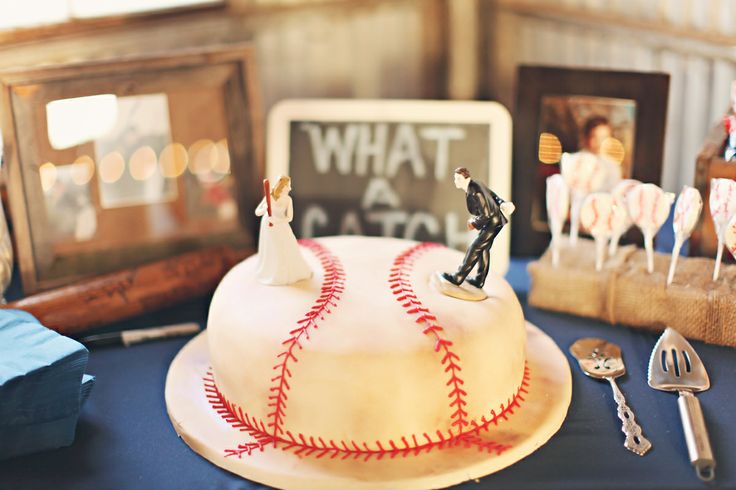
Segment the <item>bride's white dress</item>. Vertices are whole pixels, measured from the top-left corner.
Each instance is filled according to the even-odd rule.
[[[293,218],[293,206],[291,197],[285,193],[277,199],[271,199],[272,217],[267,217],[267,207],[265,197],[256,209],[255,214],[263,217],[261,221],[259,243],[258,247],[259,263],[257,271],[257,278],[261,283],[271,285],[287,285],[311,277],[312,272],[302,255],[300,248],[289,224]],[[269,226],[269,220],[274,226]]]

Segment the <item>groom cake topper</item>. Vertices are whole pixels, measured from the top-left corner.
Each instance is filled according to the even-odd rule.
[[[471,216],[467,222],[468,230],[476,229],[479,233],[468,248],[463,261],[455,273],[436,273],[435,284],[442,293],[460,299],[477,301],[485,299],[487,296],[482,289],[490,269],[490,251],[495,238],[507,222],[515,208],[514,204],[503,200],[483,183],[472,179],[468,168],[459,167],[454,170],[454,185],[465,192],[467,208]],[[475,266],[477,271],[473,277],[467,278]]]

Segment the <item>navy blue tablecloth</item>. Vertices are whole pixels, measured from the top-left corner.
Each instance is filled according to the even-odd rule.
[[[647,360],[658,335],[636,330],[534,309],[526,305],[527,280],[525,262],[515,260],[507,277],[523,301],[526,318],[554,338],[571,362],[573,378],[572,402],[564,426],[549,442],[527,458],[502,471],[457,488],[634,489],[736,488],[736,349],[692,342],[711,375],[712,389],[699,395],[717,459],[716,481],[708,486],[698,481],[688,461],[675,395],[651,390],[646,383]],[[219,469],[193,452],[178,438],[168,418],[163,395],[168,365],[188,339],[173,339],[126,348],[116,347],[92,350],[87,371],[97,376],[97,383],[82,413],[75,443],[69,447],[0,462],[0,489],[242,489],[265,488]],[[570,344],[583,336],[600,336],[621,345],[628,373],[619,383],[654,449],[643,458],[623,449],[623,436],[609,385],[584,377],[567,351]],[[207,301],[201,300],[116,326],[129,328],[188,320],[205,321]]]

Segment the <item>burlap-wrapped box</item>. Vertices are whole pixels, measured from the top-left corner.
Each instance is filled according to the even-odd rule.
[[[576,247],[562,246],[558,268],[553,267],[549,250],[538,260],[528,265],[532,284],[527,301],[535,307],[603,320],[612,323],[660,331],[669,325],[688,337],[722,345],[736,346],[736,286],[736,266],[722,266],[719,279],[712,282],[713,260],[705,258],[680,257],[674,282],[666,287],[666,278],[670,261],[670,255],[655,254],[655,271],[650,275],[646,270],[646,255],[644,250],[631,246],[620,247],[616,255],[608,259],[601,271],[595,271],[595,248],[592,240],[580,239]]]

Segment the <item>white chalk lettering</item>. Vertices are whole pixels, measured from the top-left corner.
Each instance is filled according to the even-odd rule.
[[[348,211],[343,218],[339,230],[339,234],[344,235],[362,235],[364,234],[358,213],[354,211]]]
[[[320,206],[314,205],[310,205],[305,211],[302,217],[301,224],[301,235],[305,238],[310,238],[316,236],[315,229],[318,226],[326,226],[328,223],[328,215]]]
[[[396,236],[397,231],[396,230],[397,226],[402,225],[408,220],[408,213],[404,211],[395,211],[378,211],[366,213],[366,220],[368,223],[381,225],[381,235],[387,237]]]
[[[438,180],[446,179],[449,171],[450,163],[450,145],[452,141],[462,140],[466,138],[466,131],[460,127],[429,126],[421,129],[418,136],[415,127],[409,123],[396,124],[392,141],[388,141],[389,125],[385,123],[355,123],[342,126],[305,122],[300,125],[300,129],[308,134],[316,173],[325,174],[329,173],[333,160],[338,174],[347,175],[354,171],[355,175],[362,176],[369,175],[395,177],[403,164],[408,164],[414,177],[423,178],[427,175],[427,165],[422,155],[420,139],[435,143],[434,168],[434,177]]]
[[[341,137],[339,128],[335,126],[329,126],[325,127],[324,138],[321,125],[310,123],[304,123],[299,126],[302,130],[308,132],[312,149],[312,154],[315,167],[318,173],[325,174],[329,172],[333,154],[335,156],[336,168],[339,174],[346,175],[350,173],[351,169],[351,163],[355,148],[359,131],[357,124],[347,124],[345,127],[344,137]]]
[[[401,165],[406,162],[410,164],[415,177],[425,177],[426,173],[425,163],[421,155],[419,148],[419,142],[412,126],[408,124],[405,123],[397,125],[395,135],[388,156],[388,160],[386,166],[386,176],[391,177],[396,176]]]
[[[384,171],[385,154],[388,131],[388,124],[376,124],[374,127],[374,138],[371,142],[371,125],[362,123],[359,127],[359,136],[356,150],[355,165],[355,171],[356,175],[363,176],[367,175],[369,158],[373,158],[372,174],[376,175],[382,175]]]
[[[366,210],[378,205],[385,205],[394,209],[400,207],[400,200],[398,196],[391,186],[387,179],[374,177],[370,180],[362,199],[361,206],[362,209]]]
[[[449,153],[450,141],[455,140],[460,140],[465,139],[466,133],[462,128],[456,127],[427,127],[420,130],[420,134],[423,138],[436,141],[436,146],[434,174],[437,181],[446,179],[449,164]]]
[[[416,239],[422,225],[431,235],[438,235],[440,232],[440,226],[436,218],[431,214],[424,212],[417,212],[410,217],[407,223],[404,234],[404,239]]]

